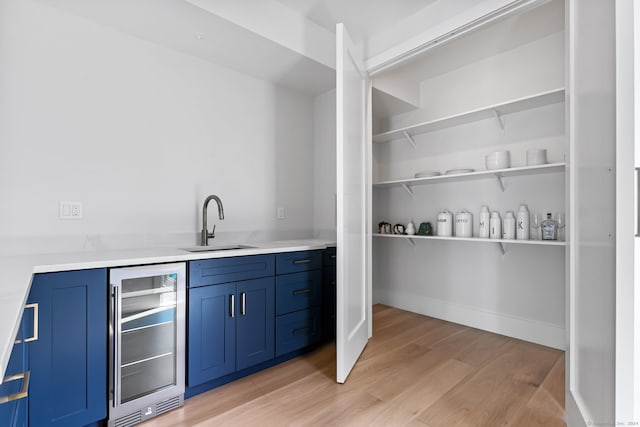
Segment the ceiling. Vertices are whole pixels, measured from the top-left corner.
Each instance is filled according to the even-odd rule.
[[[344,23],[348,29],[350,35],[355,43],[360,44],[373,35],[381,32],[399,22],[436,2],[437,0],[310,0],[276,0],[303,16],[335,34],[336,23]]]

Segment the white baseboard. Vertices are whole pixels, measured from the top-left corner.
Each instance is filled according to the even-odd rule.
[[[499,334],[543,345],[561,350],[565,350],[565,329],[559,326],[489,311],[473,307],[430,298],[415,294],[403,292],[384,290],[373,290],[373,303],[380,303],[405,310]]]
[[[585,417],[582,410],[580,409],[582,405],[579,404],[572,393],[568,389],[565,395],[565,420],[568,427],[586,427],[592,424],[588,424],[585,420]]]

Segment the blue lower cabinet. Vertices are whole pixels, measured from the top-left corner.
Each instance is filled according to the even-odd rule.
[[[275,354],[275,296],[274,277],[237,283],[237,292],[239,306],[237,321],[236,349],[237,349],[236,369],[241,370],[273,358]]]
[[[190,288],[189,293],[188,336],[188,363],[187,382],[189,386],[194,386],[230,373],[235,371],[235,362],[236,322],[231,304],[235,294],[236,284],[227,284]]]
[[[31,373],[29,389],[29,425],[41,427],[48,426],[82,426],[104,420],[107,416],[107,269],[95,269],[69,272],[39,274],[34,276],[28,302],[38,305],[38,339],[29,343],[29,365]]]
[[[198,287],[189,289],[188,355],[187,378],[188,386],[193,387],[274,358],[275,312],[275,294],[274,277],[225,284]]]
[[[10,357],[3,382],[0,386],[0,426],[13,427],[27,427],[27,421],[28,388],[29,382],[27,343],[24,342],[24,337],[22,333],[22,326],[17,338],[20,341],[15,344]]]
[[[308,346],[318,342],[321,337],[320,310],[317,306],[307,309],[276,317],[276,357]]]

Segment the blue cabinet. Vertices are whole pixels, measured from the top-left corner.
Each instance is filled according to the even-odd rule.
[[[336,247],[330,247],[324,250],[323,255],[322,286],[322,311],[323,337],[328,340],[334,339],[336,332]]]
[[[68,272],[39,274],[34,277],[28,302],[39,306],[38,339],[29,343],[29,366],[32,373],[29,388],[29,424],[33,426],[82,426],[100,421],[107,417],[107,278],[106,268]]]
[[[251,256],[195,261],[189,263],[188,340],[187,346],[188,350],[187,381],[190,388],[269,360],[273,358],[275,353],[275,286],[273,277],[275,261],[273,255]],[[228,283],[219,283],[223,280],[232,281]],[[254,278],[263,274],[267,277]]]
[[[23,427],[27,426],[28,397],[29,386],[28,345],[25,341],[25,332],[26,327],[24,320],[17,335],[17,340],[12,351],[5,374],[4,380],[0,387],[0,426],[13,427]]]
[[[276,356],[280,356],[309,346],[320,341],[322,329],[321,324],[322,288],[322,251],[316,250],[276,254]]]

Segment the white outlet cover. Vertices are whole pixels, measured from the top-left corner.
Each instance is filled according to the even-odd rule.
[[[277,219],[278,219],[282,220],[286,218],[285,209],[284,207],[278,207],[277,210]]]
[[[59,201],[59,219],[81,219],[83,216],[83,206],[82,202],[74,201]]]

